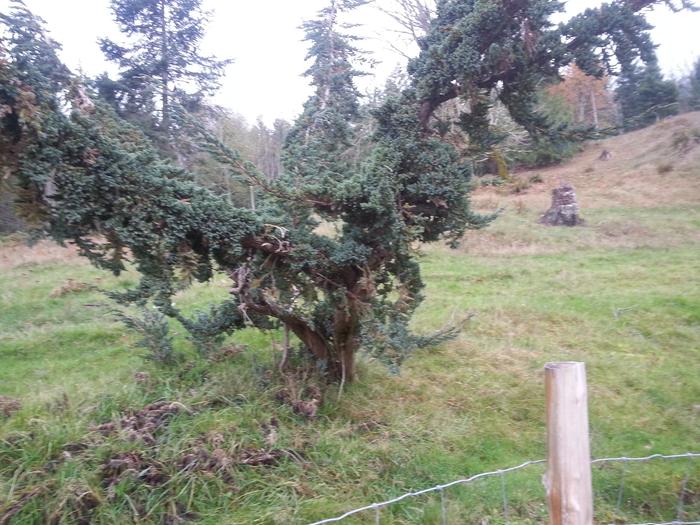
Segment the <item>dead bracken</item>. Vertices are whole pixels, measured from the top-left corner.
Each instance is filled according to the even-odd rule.
[[[9,397],[0,395],[0,415],[6,418],[10,416],[21,409],[21,403],[19,400]]]
[[[117,484],[123,479],[131,477],[152,486],[157,486],[166,482],[169,478],[165,472],[163,464],[151,458],[147,458],[139,452],[126,452],[119,453],[109,458],[102,466],[102,479],[109,492]]]
[[[62,297],[66,295],[77,293],[92,289],[93,287],[92,285],[82,282],[76,281],[72,279],[67,279],[65,283],[51,291],[49,295],[52,298],[57,298]]]
[[[92,430],[106,436],[114,433],[120,431],[124,432],[129,440],[136,441],[140,441],[150,445],[154,444],[156,440],[156,433],[160,430],[166,427],[173,416],[179,413],[188,411],[184,405],[177,402],[159,401],[145,406],[144,408],[130,415],[123,416],[118,422],[110,422],[102,424],[92,428]]]

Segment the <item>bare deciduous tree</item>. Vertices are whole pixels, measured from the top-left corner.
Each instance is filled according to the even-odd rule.
[[[374,6],[380,11],[390,18],[395,27],[389,30],[392,32],[408,39],[410,43],[414,43],[421,47],[421,40],[429,31],[431,19],[435,16],[436,4],[435,0],[381,0]],[[407,59],[412,58],[403,46],[397,45],[393,39],[384,38],[387,44],[395,51]]]

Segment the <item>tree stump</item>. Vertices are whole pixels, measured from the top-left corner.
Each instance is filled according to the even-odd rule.
[[[574,226],[582,224],[583,220],[579,215],[579,209],[574,188],[569,183],[562,183],[559,187],[552,190],[552,204],[548,211],[541,217],[539,222],[543,224],[557,226],[561,225],[568,226]]]

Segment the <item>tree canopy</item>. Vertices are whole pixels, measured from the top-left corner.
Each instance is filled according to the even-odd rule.
[[[173,105],[177,104],[187,107],[194,107],[217,89],[225,68],[231,62],[203,55],[200,49],[208,14],[202,9],[202,0],[111,0],[111,10],[117,26],[127,40],[122,43],[108,39],[100,40],[100,46],[107,59],[117,64],[120,69],[120,78],[114,82],[104,74],[97,82],[101,95],[115,105],[123,116],[139,119],[141,124],[148,123],[165,131],[171,128],[171,116]]]

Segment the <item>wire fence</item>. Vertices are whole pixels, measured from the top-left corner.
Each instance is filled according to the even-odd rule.
[[[483,478],[500,477],[500,494],[502,501],[504,522],[508,524],[510,512],[508,494],[505,475],[536,465],[546,464],[546,459],[528,461],[516,466],[478,474],[468,477],[416,491],[411,491],[390,499],[350,510],[341,515],[315,522],[309,525],[320,525],[339,522],[351,517],[365,513],[373,513],[375,524],[380,525],[382,520],[381,510],[404,500],[427,494],[436,493],[439,497],[439,525],[447,525],[448,516],[447,512],[445,490],[458,485],[467,485]],[[608,457],[591,460],[592,465],[597,465],[613,463],[631,463],[650,462],[657,459],[668,460],[681,459],[685,458],[691,461],[700,457],[700,452],[688,452],[677,454],[653,454],[642,457]],[[675,510],[676,519],[672,521],[640,523],[633,525],[700,525],[700,514],[697,521],[684,521],[684,509],[687,485],[690,477],[690,468],[681,481],[678,499]],[[622,469],[616,500],[616,511],[620,511],[625,490],[626,470]]]

